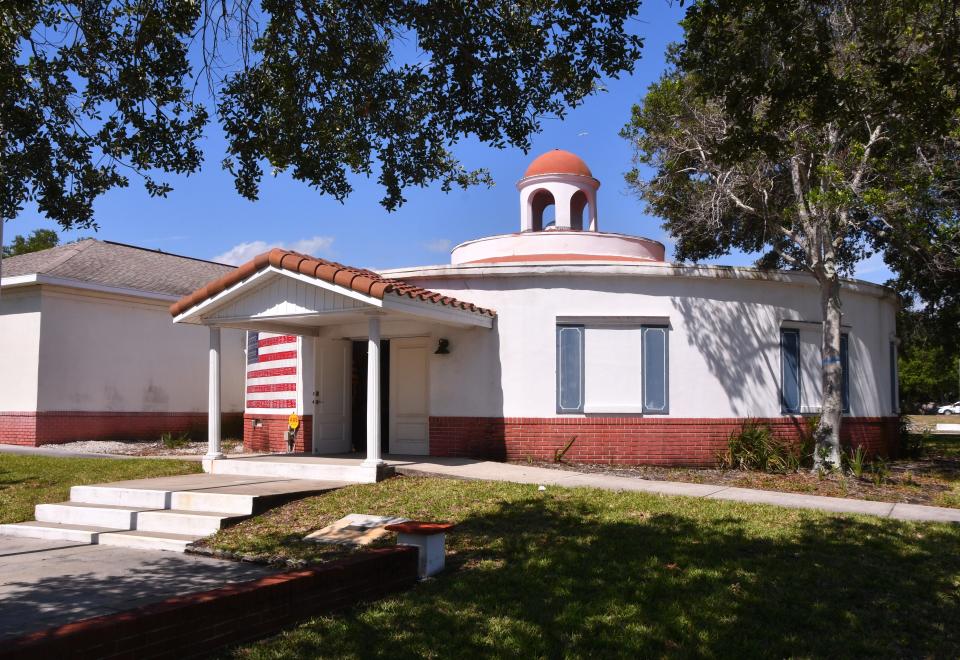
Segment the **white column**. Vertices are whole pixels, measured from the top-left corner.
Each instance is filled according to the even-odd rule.
[[[221,436],[221,410],[220,327],[210,326],[210,334],[208,388],[209,386],[208,411],[208,449],[205,458],[210,459],[222,458],[223,456],[220,450]]]
[[[380,371],[380,317],[372,315],[368,321],[368,364],[367,387],[367,455],[362,465],[373,466],[381,464],[381,394]]]
[[[598,231],[597,195],[595,190],[588,193],[589,215],[589,231],[596,232]]]
[[[553,193],[555,202],[555,226],[559,229],[571,229],[571,206],[572,196],[578,190],[565,186],[557,186],[550,191]]]

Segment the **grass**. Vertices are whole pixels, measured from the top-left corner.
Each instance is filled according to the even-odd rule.
[[[333,616],[321,616],[273,638],[232,651],[237,658],[329,657],[619,657],[686,656],[722,657],[899,656],[957,657],[960,653],[960,526],[920,524],[689,498],[550,487],[540,493],[536,486],[403,477],[372,485],[359,485],[286,505],[216,535],[210,545],[235,552],[316,560],[328,559],[330,549],[319,550],[300,541],[304,533],[350,512],[402,515],[413,518],[457,521],[458,526],[448,538],[448,572],[401,594]]]
[[[956,460],[960,460],[960,435],[934,434],[930,434],[924,438],[924,451],[931,455],[942,458],[950,458]]]
[[[960,416],[956,415],[907,415],[906,417],[913,428],[921,429],[926,428],[934,429],[938,423],[951,423],[955,424],[960,423]]]
[[[7,454],[0,454],[0,524],[33,520],[34,506],[40,503],[60,502],[69,499],[69,486],[133,479],[200,472],[202,467],[198,461],[185,461],[142,459],[65,458],[55,457]]]

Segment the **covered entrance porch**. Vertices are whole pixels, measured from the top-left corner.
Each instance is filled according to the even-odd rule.
[[[204,466],[211,473],[287,477],[307,469],[314,477],[363,482],[377,481],[387,473],[383,454],[425,454],[429,453],[430,371],[441,339],[452,329],[486,332],[494,326],[494,312],[396,280],[387,280],[374,273],[282,250],[272,250],[171,306],[175,322],[207,325],[210,333],[208,443]],[[248,366],[245,436],[268,423],[300,422],[294,432],[301,455],[283,455],[283,460],[225,459],[220,450],[221,327],[242,329],[271,337],[256,344],[295,341],[296,350],[270,350],[270,363],[256,369],[258,385],[252,385]],[[329,475],[317,476],[317,465],[329,464]],[[282,356],[284,368],[267,368]],[[251,392],[262,393],[263,400],[251,401]]]

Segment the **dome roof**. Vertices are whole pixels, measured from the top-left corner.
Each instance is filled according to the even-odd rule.
[[[546,174],[569,174],[592,177],[592,173],[584,161],[574,154],[564,150],[554,149],[543,154],[534,159],[525,172],[524,177],[528,177]]]

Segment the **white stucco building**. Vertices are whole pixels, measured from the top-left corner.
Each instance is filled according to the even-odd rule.
[[[195,437],[204,437],[207,429],[207,334],[202,328],[170,325],[168,309],[171,302],[213,278],[232,271],[234,267],[121,244],[89,239],[47,250],[4,259],[0,319],[0,443],[32,445],[99,439],[157,439],[162,432],[190,432]],[[224,336],[223,371],[226,380],[221,407],[228,424],[235,420],[238,429],[243,406],[243,332],[230,330]]]
[[[244,413],[244,442],[249,450],[283,451],[288,415],[298,413],[297,449],[322,454],[357,452],[372,467],[383,453],[552,459],[564,447],[568,461],[709,465],[725,447],[729,433],[747,418],[763,418],[782,435],[796,437],[819,404],[820,297],[813,278],[801,273],[765,272],[750,268],[675,265],[665,262],[663,245],[650,239],[602,232],[598,209],[598,183],[582,159],[557,149],[535,159],[517,185],[520,204],[519,232],[480,238],[454,247],[450,264],[404,268],[374,273],[287,251],[272,250],[172,305],[175,322],[210,327],[212,374],[216,375],[220,328],[248,330],[247,404]],[[883,286],[847,280],[843,288],[845,439],[883,453],[895,451],[897,416],[895,295]],[[218,382],[233,383],[223,375],[211,379],[211,402],[219,400]]]

